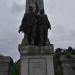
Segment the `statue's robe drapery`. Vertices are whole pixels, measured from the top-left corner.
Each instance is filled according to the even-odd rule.
[[[32,13],[25,13],[24,17],[23,17],[21,26],[20,27],[20,31],[24,32],[25,35],[26,33],[29,43],[30,45],[32,40],[31,41],[32,37],[34,40],[35,34],[36,30],[35,32],[36,28],[36,24],[37,20],[35,15],[32,11]]]
[[[48,29],[51,28],[50,22],[49,21],[47,17],[47,15],[39,15],[38,18],[38,22],[39,32],[40,40],[40,44],[44,46],[45,45],[47,45],[48,37]]]

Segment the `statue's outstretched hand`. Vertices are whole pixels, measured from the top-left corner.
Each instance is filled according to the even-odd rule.
[[[50,29],[51,31],[51,26]]]
[[[20,33],[21,31],[22,30],[17,31]]]

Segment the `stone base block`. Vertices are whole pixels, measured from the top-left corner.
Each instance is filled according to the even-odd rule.
[[[21,75],[54,75],[54,71],[53,60],[53,55],[49,55],[51,56],[21,56]]]
[[[53,58],[54,48],[52,44],[49,46],[27,46],[19,45],[19,49],[21,61],[21,75],[54,75],[54,69],[53,62]]]
[[[26,55],[48,55],[49,53],[49,55],[54,53],[54,45],[52,44],[49,45],[51,46],[27,46],[19,45],[19,51],[21,56]]]

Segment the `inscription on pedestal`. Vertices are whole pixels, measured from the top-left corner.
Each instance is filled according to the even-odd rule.
[[[29,65],[28,63],[29,69],[29,75],[47,75],[47,73],[46,60],[44,59],[29,59]]]

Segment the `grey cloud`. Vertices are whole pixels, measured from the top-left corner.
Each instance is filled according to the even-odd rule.
[[[69,0],[56,0],[58,1],[54,0],[46,0],[48,1],[45,0],[45,6],[46,12],[48,16],[52,26],[52,31],[49,31],[49,38],[50,38],[52,43],[54,43],[55,47],[60,47],[58,46],[66,48],[65,47],[72,44],[73,48],[75,45],[74,41],[75,43],[74,39],[75,35],[74,36],[75,30],[74,32],[75,28],[75,20],[74,22],[75,18],[75,13],[74,15],[75,9],[74,11],[75,7],[75,3],[74,5],[75,1],[74,0],[70,1],[71,0],[67,1]]]
[[[0,5],[1,7],[0,11],[1,9],[0,14],[0,54],[9,55],[12,57],[13,57],[14,60],[18,60],[16,59],[19,58],[18,46],[19,42],[18,29],[18,27],[20,23],[20,19],[17,18],[21,16],[15,16],[15,13],[14,16],[11,12],[11,9],[12,5],[10,5],[9,1],[7,6],[7,0],[6,3],[2,2],[2,5]],[[4,3],[5,4],[5,8],[4,5]],[[12,3],[13,5],[13,2]]]
[[[11,9],[12,13],[21,13],[24,9],[25,11],[25,5],[23,4],[19,4],[15,2],[14,1]]]
[[[49,35],[49,37],[51,40],[51,42],[53,42],[55,46],[55,48],[59,47],[64,48],[66,48],[71,45],[74,47],[75,47],[75,30],[70,30],[72,29],[64,28],[66,27],[62,25],[58,25],[51,33],[52,35]],[[48,33],[50,34],[50,32]]]

